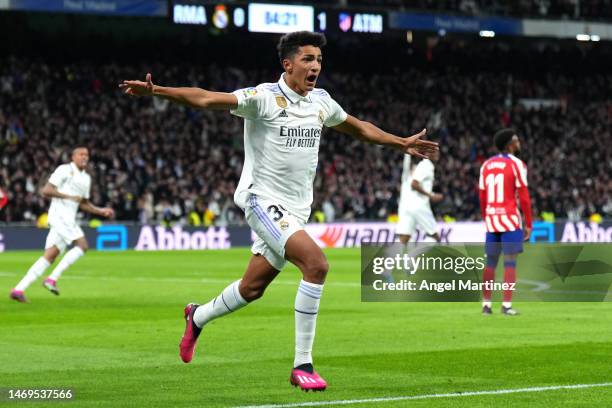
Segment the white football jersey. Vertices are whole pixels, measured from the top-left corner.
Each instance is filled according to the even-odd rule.
[[[89,199],[90,195],[91,178],[85,170],[79,170],[75,163],[71,162],[72,163],[60,165],[52,174],[49,179],[49,183],[53,184],[61,193],[73,196],[78,196],[84,199]],[[52,227],[54,223],[74,223],[76,220],[76,216],[79,206],[77,202],[68,199],[52,198],[51,204],[48,215],[49,223]]]
[[[408,167],[404,166],[404,174],[402,175],[401,204],[411,208],[420,207],[429,207],[429,198],[413,189],[411,186],[412,181],[414,180],[418,181],[422,188],[429,193],[431,193],[433,189],[434,177],[434,164],[428,159],[423,159],[418,163],[414,169],[410,172],[410,164]],[[408,172],[409,176],[403,175]],[[405,159],[405,162],[410,159]]]
[[[297,217],[304,221],[308,219],[313,198],[313,183],[318,162],[319,145],[323,126],[332,127],[346,121],[347,115],[325,90],[315,88],[305,96],[301,96],[289,88],[282,75],[277,83],[263,83],[254,88],[239,89],[233,93],[238,99],[238,107],[230,112],[245,119],[244,130],[245,160],[240,180],[234,196],[235,203],[244,210],[249,193],[276,200]]]

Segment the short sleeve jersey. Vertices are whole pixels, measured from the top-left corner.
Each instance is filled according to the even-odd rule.
[[[300,95],[290,89],[282,75],[277,83],[265,83],[252,88],[239,89],[233,93],[238,99],[238,107],[230,112],[244,119],[244,137],[245,159],[240,181],[234,196],[235,203],[244,209],[249,193],[276,200],[304,222],[308,219],[313,198],[313,183],[318,162],[318,153],[323,126],[332,127],[346,121],[347,115],[337,102],[324,90],[316,88],[305,96]]]
[[[413,169],[409,177],[402,176],[402,194],[405,190],[406,193],[402,195],[402,199],[409,208],[414,208],[429,207],[429,197],[422,194],[412,188],[411,184],[414,180],[418,181],[422,188],[429,193],[431,193],[433,189],[434,179],[434,165],[429,159],[423,159]]]
[[[61,165],[53,172],[48,181],[56,187],[60,193],[74,196],[78,196],[84,199],[89,199],[90,195],[91,179],[85,170],[80,170],[72,161],[71,163]],[[76,221],[76,216],[79,206],[78,202],[68,199],[52,198],[49,210],[49,223],[52,227],[56,223],[72,223]]]
[[[514,231],[521,228],[522,220],[517,204],[517,192],[519,188],[528,186],[527,181],[527,168],[524,162],[511,154],[500,154],[490,158],[483,163],[480,169],[479,189],[485,191],[485,221],[488,232],[505,232]]]

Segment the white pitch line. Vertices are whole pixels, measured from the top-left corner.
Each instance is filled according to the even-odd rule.
[[[564,385],[509,389],[482,391],[459,392],[451,393],[415,395],[411,396],[388,397],[361,399],[322,401],[299,403],[238,406],[233,408],[281,408],[308,407],[355,404],[382,402],[388,402],[442,398],[450,398],[487,395],[495,395],[519,393],[541,392],[548,391],[568,389],[579,389],[612,386],[612,382],[605,383],[585,384]]]
[[[534,285],[533,289],[530,290],[533,292],[539,292],[546,291],[551,288],[550,284],[549,284],[545,282],[538,281],[525,279],[517,279],[517,283],[523,283],[527,284]]]
[[[74,275],[70,276],[64,276],[62,279],[112,281],[132,280],[146,282],[173,282],[177,283],[186,282],[195,282],[216,284],[217,283],[223,283],[227,284],[228,279],[202,278],[187,278],[175,277],[163,278],[145,277],[133,276],[119,277],[97,276],[91,276]],[[327,282],[326,285],[342,287],[360,287],[362,284],[355,282]],[[299,281],[281,280],[274,280],[272,284],[291,286],[295,286],[299,284]],[[0,277],[11,277],[18,276],[18,273],[10,272],[0,271]]]
[[[8,277],[17,276],[17,274],[16,273],[8,272],[1,272],[0,270],[0,276]]]

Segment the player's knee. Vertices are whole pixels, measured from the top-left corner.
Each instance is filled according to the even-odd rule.
[[[79,239],[74,242],[75,246],[81,249],[83,252],[84,254],[89,248],[88,243],[86,239],[82,238],[83,239]]]
[[[244,280],[240,282],[239,288],[240,294],[247,302],[251,302],[258,299],[262,297],[264,293],[267,286],[264,282],[245,282]]]
[[[44,258],[51,264],[52,264],[60,253],[60,250],[54,247],[48,249],[46,249],[43,255],[43,259]]]
[[[325,258],[321,258],[309,262],[305,265],[302,271],[305,279],[310,282],[317,283],[323,283],[325,279],[329,269],[329,264]]]

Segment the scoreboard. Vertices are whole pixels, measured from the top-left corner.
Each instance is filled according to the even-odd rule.
[[[380,12],[348,10],[305,5],[261,3],[226,3],[192,0],[169,0],[169,15],[173,24],[186,24],[213,27],[219,30],[233,30],[264,33],[284,33],[302,30],[324,32],[381,34],[385,31],[387,20],[386,13]]]
[[[275,33],[284,33],[292,31],[300,31],[305,30],[310,31],[314,31],[314,9],[312,6],[254,3],[248,4],[248,31],[252,32]]]

